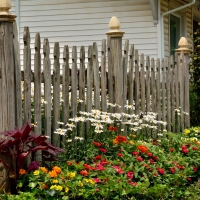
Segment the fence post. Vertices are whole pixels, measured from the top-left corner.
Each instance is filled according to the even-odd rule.
[[[15,20],[16,16],[11,14],[9,10],[11,6],[10,0],[1,0],[0,3],[0,72],[1,70],[0,79],[0,117],[1,121],[0,122],[0,132],[8,130],[14,129],[16,121],[15,116],[16,116],[15,103],[15,75],[14,58],[13,35],[13,23]],[[0,163],[0,185],[1,191],[6,190],[6,191],[10,190],[12,181],[9,177],[10,169],[6,169],[5,166]],[[0,159],[4,159],[4,161],[8,161],[6,163],[12,167],[12,163],[4,156],[0,155]]]
[[[120,26],[120,23],[117,17],[113,16],[110,21],[109,24],[109,26],[111,30],[108,32],[106,34],[111,37],[111,47],[112,63],[112,67],[114,78],[114,89],[115,103],[122,107],[116,107],[116,112],[122,112],[123,110],[124,105],[122,104],[124,103],[123,98],[123,81],[124,79],[122,77],[123,73],[122,62],[122,38],[124,34],[125,33],[119,30]]]
[[[183,89],[182,94],[185,96],[181,97],[184,101],[183,104],[183,108],[180,108],[185,112],[189,114],[185,116],[185,125],[186,127],[190,127],[190,110],[189,93],[189,61],[190,63],[189,57],[190,49],[188,49],[188,43],[186,38],[184,37],[182,37],[179,41],[178,46],[179,44],[179,49],[176,49],[176,51],[180,56],[182,51],[183,52],[183,56],[182,65],[181,65],[183,69],[182,68],[183,78],[182,76]]]

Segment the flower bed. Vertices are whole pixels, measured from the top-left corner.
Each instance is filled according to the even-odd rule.
[[[31,195],[36,199],[118,199],[199,199],[200,189],[200,183],[197,181],[200,174],[200,143],[197,141],[183,138],[183,135],[177,135],[170,133],[166,133],[162,139],[155,139],[151,141],[140,140],[136,135],[125,136],[116,134],[115,130],[110,130],[107,134],[106,140],[104,137],[91,141],[87,146],[87,155],[82,160],[66,160],[64,153],[60,158],[53,166],[48,169],[45,167],[41,167],[29,173],[24,170],[20,169],[20,179],[18,183],[18,189],[24,192],[24,195]]]

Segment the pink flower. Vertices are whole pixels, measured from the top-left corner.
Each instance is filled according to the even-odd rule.
[[[117,156],[122,157],[123,157],[123,154],[119,153],[118,152]]]
[[[104,148],[100,148],[99,150],[103,153],[106,153],[108,151]]]
[[[112,168],[115,168],[117,173],[122,174],[125,172],[118,166],[112,166]]]
[[[138,155],[140,153],[135,151],[131,153],[134,155]]]
[[[98,178],[94,178],[93,181],[97,183],[100,183],[101,181],[102,180]]]
[[[101,164],[97,164],[95,170],[101,171],[105,170],[104,166]]]
[[[194,166],[193,170],[195,173],[198,169],[196,166]]]
[[[133,186],[137,186],[138,185],[137,182],[129,182],[129,184]]]
[[[144,161],[143,160],[143,158],[139,156],[136,156],[136,159],[140,162]]]
[[[134,172],[130,171],[127,173],[128,180],[129,179],[133,179]]]

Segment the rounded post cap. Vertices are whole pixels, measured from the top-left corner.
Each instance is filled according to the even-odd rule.
[[[185,53],[190,53],[191,50],[188,48],[188,42],[186,38],[185,37],[181,37],[181,39],[180,39],[178,44],[179,48],[175,50],[177,51],[176,52],[180,53],[182,51]]]
[[[120,31],[119,29],[121,25],[120,22],[116,16],[114,16],[110,19],[109,26],[111,30],[105,34],[112,36],[110,37],[123,37],[124,32]]]
[[[4,21],[13,22],[16,17],[16,16],[11,14],[9,11],[12,7],[11,2],[10,4],[10,0],[0,0],[0,21]]]

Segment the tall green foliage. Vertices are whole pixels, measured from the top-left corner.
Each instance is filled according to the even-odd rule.
[[[193,35],[194,49],[192,53],[191,54],[191,58],[192,60],[190,64],[190,111],[191,121],[191,125],[196,126],[200,124],[200,26],[199,27],[196,31],[195,31]],[[198,24],[200,25],[200,23]]]

